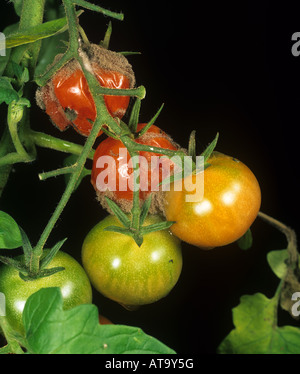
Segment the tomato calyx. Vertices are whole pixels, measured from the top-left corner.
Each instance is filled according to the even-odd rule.
[[[113,213],[118,219],[122,225],[121,227],[117,226],[109,226],[105,228],[105,231],[111,231],[123,234],[132,237],[135,241],[138,246],[141,246],[143,242],[143,236],[152,232],[168,229],[175,222],[169,221],[163,221],[145,226],[143,225],[148,214],[151,203],[152,196],[150,196],[143,204],[141,209],[134,211],[130,220],[129,215],[125,214],[121,208],[113,201],[106,197],[107,203],[109,207]]]
[[[36,253],[23,229],[19,226],[22,238],[22,243],[23,255],[17,259],[5,256],[0,256],[0,261],[4,264],[12,267],[19,271],[19,275],[22,280],[27,281],[32,281],[41,278],[47,277],[64,270],[64,267],[59,267],[47,268],[47,267],[53,259],[64,243],[67,240],[65,239],[55,244],[45,255],[40,258]]]

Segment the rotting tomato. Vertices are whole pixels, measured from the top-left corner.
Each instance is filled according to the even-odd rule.
[[[24,281],[19,275],[19,271],[10,266],[4,265],[0,266],[0,291],[5,295],[6,305],[6,318],[12,328],[16,331],[23,333],[24,331],[22,320],[22,313],[26,302],[30,295],[42,288],[51,287],[60,287],[63,297],[64,309],[70,309],[78,305],[92,302],[92,288],[89,280],[82,266],[71,256],[64,252],[59,251],[49,265],[49,268],[56,267],[63,267],[65,269],[50,276],[28,281]],[[43,251],[46,255],[47,250]]]
[[[97,224],[87,235],[82,245],[82,260],[83,266],[93,286],[103,295],[125,306],[130,307],[153,303],[166,296],[173,288],[177,282],[181,273],[182,265],[182,257],[180,241],[167,230],[163,230],[150,233],[144,236],[143,244],[139,247],[130,236],[105,230],[109,225],[122,226],[115,216],[109,215]],[[144,222],[145,226],[162,221],[160,217],[149,215]]]
[[[183,241],[204,249],[209,249],[229,244],[239,239],[249,228],[257,216],[261,203],[261,192],[259,184],[253,173],[245,164],[234,158],[214,151],[208,162],[210,166],[204,170],[204,185],[201,177],[197,178],[197,174],[186,177],[181,189],[172,184],[169,191],[165,192],[164,199],[164,212],[167,220],[176,222],[170,228],[173,234]],[[187,197],[196,194],[198,188],[199,198],[189,202]],[[191,191],[194,184],[194,192]],[[177,181],[174,183],[182,183]]]
[[[45,110],[54,124],[62,131],[66,130],[70,125],[74,127],[76,131],[85,136],[89,135],[94,121],[96,117],[96,108],[83,72],[77,61],[71,61],[59,70],[46,85],[37,91],[37,102],[41,108]],[[133,88],[135,81],[134,74],[130,65],[125,57],[115,52],[107,50],[99,46],[92,45],[85,49],[86,55],[84,60],[89,70],[92,70],[101,86],[108,88],[124,89]],[[104,95],[105,104],[110,114],[114,117],[123,118],[129,104],[130,96],[120,96]]]
[[[130,156],[127,150],[121,141],[109,137],[100,143],[95,152],[91,177],[91,182],[95,189],[99,200],[102,205],[106,207],[104,196],[108,196],[111,199],[119,203],[126,212],[130,210],[133,197],[134,176],[132,164]],[[160,155],[152,152],[140,151],[139,156],[140,188],[140,200],[143,201],[148,197],[151,192],[159,191],[159,183],[166,177],[172,173],[175,164],[169,158],[159,157]],[[178,145],[174,143],[170,136],[153,124],[146,133],[136,139],[137,143],[155,147],[164,148],[170,150],[178,150]],[[137,131],[140,131],[146,124],[142,123],[137,125]]]

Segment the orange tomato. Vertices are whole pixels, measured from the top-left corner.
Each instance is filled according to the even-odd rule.
[[[174,235],[186,242],[201,248],[206,249],[227,245],[239,239],[249,228],[257,216],[261,203],[261,192],[259,184],[253,173],[245,164],[234,158],[220,153],[214,152],[208,161],[210,166],[200,173],[190,175],[183,180],[182,189],[178,192],[178,180],[171,184],[170,191],[165,192],[164,208],[166,219],[175,222],[170,229]],[[195,201],[187,201],[192,198],[194,193]],[[194,191],[190,188],[194,184]]]

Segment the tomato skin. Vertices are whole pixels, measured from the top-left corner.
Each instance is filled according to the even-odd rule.
[[[229,156],[214,152],[212,156],[208,161],[211,165],[204,172],[204,194],[202,199],[197,202],[186,202],[186,196],[192,194],[183,187],[181,191],[175,191],[174,184],[171,187],[165,194],[164,208],[166,219],[172,221],[177,221],[170,228],[173,234],[182,240],[203,249],[209,249],[229,244],[239,239],[249,228],[257,216],[261,203],[261,192],[259,184],[256,178],[250,169],[243,163]],[[201,178],[197,179],[195,175],[191,175],[186,182],[197,183],[200,191]]]
[[[28,281],[24,281],[20,278],[19,273],[15,268],[3,264],[0,269],[0,291],[5,294],[6,304],[6,315],[5,317],[13,329],[21,333],[25,333],[22,321],[22,314],[26,301],[28,297],[42,288],[49,287],[60,287],[62,292],[64,309],[70,309],[78,305],[92,302],[92,289],[88,278],[81,265],[72,257],[65,252],[59,251],[47,268],[61,266],[66,269],[47,277]],[[45,254],[48,252],[45,249]]]
[[[178,281],[182,267],[182,258],[180,241],[167,230],[163,230],[145,235],[143,243],[139,248],[132,238],[126,235],[104,230],[109,225],[122,226],[114,215],[109,215],[95,226],[87,235],[82,246],[82,262],[85,270],[88,275],[93,286],[103,295],[125,306],[135,306],[153,303],[166,296],[172,289]],[[147,216],[145,225],[162,221],[158,216]]]
[[[111,138],[107,138],[99,144],[95,152],[91,177],[91,182],[97,192],[101,193],[105,187],[105,183],[100,183],[97,179],[98,175],[106,169],[107,165],[100,167],[96,164],[99,158],[105,156],[111,156],[114,160],[116,166],[114,170],[111,170],[111,174],[115,174],[115,184],[111,190],[113,192],[113,196],[108,196],[117,201],[121,199],[132,201],[133,197],[133,192],[129,185],[129,181],[133,179],[133,169],[129,163],[131,157],[126,149],[124,153],[120,153],[125,147],[121,141]],[[140,163],[140,176],[141,186],[144,181],[144,187],[140,186],[140,199],[145,200],[151,192],[151,175],[157,172],[158,180],[153,185],[161,183],[163,170],[172,172],[174,165],[170,160],[164,159],[160,165],[151,169],[151,156],[159,156],[161,155],[151,152],[140,151],[139,155],[145,159],[147,163],[147,168],[143,168],[143,163]],[[144,144],[155,147],[164,148],[171,150],[177,150],[178,146],[173,142],[169,136],[158,127],[153,124],[144,135],[136,139],[137,143]],[[137,131],[140,131],[146,124],[142,123],[137,125]],[[127,186],[126,190],[122,190],[121,185]]]
[[[92,126],[96,118],[96,108],[85,77],[80,65],[76,60],[71,60],[58,71],[55,74],[44,87],[39,88],[36,93],[37,104],[48,114],[54,125],[62,131],[65,131],[69,126],[73,126],[77,132],[84,136],[89,136]],[[133,70],[126,58],[122,55],[94,44],[82,45],[83,58],[83,62],[88,70],[93,72],[98,81],[100,86],[108,88],[125,89],[133,88],[135,84],[135,79]],[[130,96],[120,96],[104,95],[104,99],[108,112],[114,117],[122,118],[126,111],[130,100]],[[59,60],[62,55],[58,55],[55,60]]]
[[[72,121],[72,123],[76,129],[82,135],[88,136],[93,125],[89,122],[90,119],[93,123],[96,118],[96,108],[85,78],[82,70],[79,69],[74,71],[72,75],[66,78],[65,73],[62,69],[52,80],[54,87],[54,92],[57,99],[64,111],[67,109],[75,111],[77,115],[76,119]],[[109,88],[121,88],[125,89],[130,87],[129,79],[122,74],[112,71],[106,71],[95,65],[95,74],[101,86]],[[129,104],[129,96],[109,96],[105,95],[104,99],[108,110],[113,117],[122,118]],[[51,102],[46,102],[46,112],[51,118],[54,114],[51,106]],[[66,117],[66,123],[61,125],[63,129],[67,126],[71,124],[71,122]],[[56,122],[54,117],[53,120]]]

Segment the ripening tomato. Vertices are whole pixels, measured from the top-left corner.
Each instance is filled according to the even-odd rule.
[[[174,235],[186,242],[201,248],[206,249],[227,245],[239,239],[249,228],[257,216],[261,202],[261,192],[259,184],[253,173],[245,164],[234,158],[220,153],[214,152],[208,161],[210,165],[204,172],[204,185],[200,173],[186,177],[183,183],[176,181],[177,187],[173,183],[169,191],[165,192],[164,208],[166,219],[175,222],[170,229]],[[179,188],[178,183],[182,184],[182,188]]]
[[[53,123],[62,131],[66,130],[70,125],[74,127],[76,131],[85,136],[89,135],[92,127],[92,123],[96,118],[96,108],[83,72],[77,61],[71,61],[57,72],[46,86],[38,90],[37,95],[38,104],[43,108],[50,117]],[[98,46],[91,46],[93,52],[89,58],[89,63],[100,85],[107,88],[125,89],[132,88],[134,84],[134,75],[130,65],[125,57],[114,52],[110,51]],[[113,96],[104,95],[105,104],[110,114],[114,117],[123,118],[129,104],[130,96]]]
[[[129,153],[121,141],[111,138],[107,138],[99,144],[95,152],[91,177],[91,182],[99,196],[105,194],[109,191],[109,197],[116,201],[125,200],[132,201],[133,197],[134,177],[132,163]],[[139,156],[140,188],[140,199],[145,200],[151,192],[159,190],[159,183],[173,171],[174,164],[170,159],[162,157],[158,154],[151,152],[140,151]],[[145,134],[136,139],[137,143],[144,144],[155,147],[164,148],[170,150],[176,150],[179,148],[166,133],[156,126],[152,125]],[[137,125],[137,131],[140,131],[146,124],[145,123]]]
[[[51,262],[48,267],[64,267],[65,269],[50,276],[28,281],[24,281],[19,275],[19,271],[10,266],[4,265],[0,266],[0,291],[5,295],[6,307],[6,318],[12,328],[18,332],[23,333],[24,329],[22,319],[22,313],[26,302],[30,295],[45,287],[60,287],[62,293],[64,309],[70,309],[78,305],[92,302],[92,290],[90,282],[82,266],[72,257],[65,252],[59,251]],[[44,250],[45,255],[48,250]]]
[[[167,230],[163,230],[150,233],[144,236],[143,244],[139,247],[130,236],[110,231],[104,231],[107,226],[122,226],[115,216],[109,215],[97,224],[87,235],[82,245],[82,260],[83,266],[93,286],[103,295],[127,307],[153,303],[164,297],[173,289],[179,278],[182,267],[182,258],[180,241]],[[161,218],[157,216],[148,216],[143,224],[148,225],[160,222]]]

